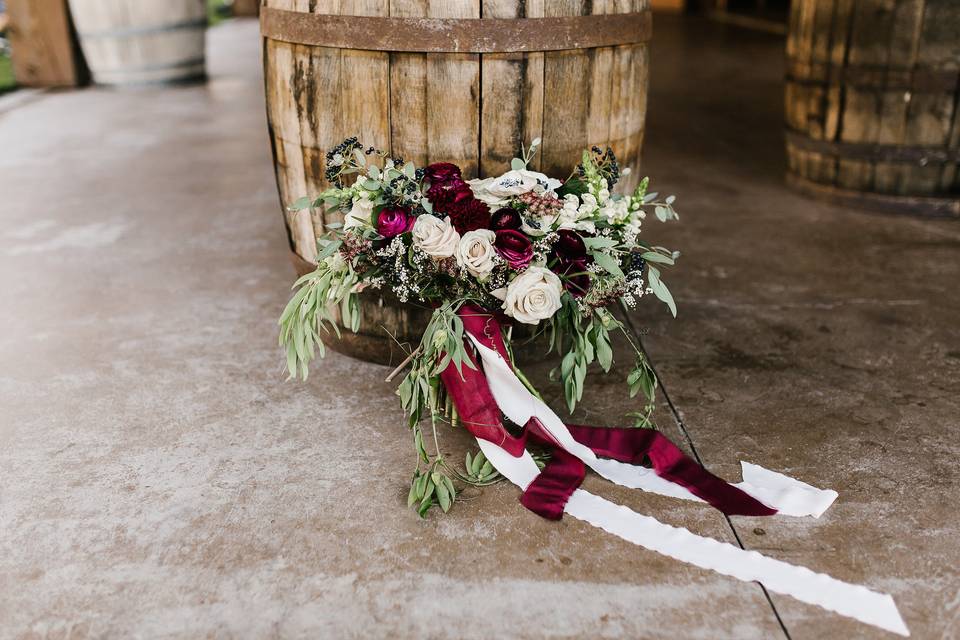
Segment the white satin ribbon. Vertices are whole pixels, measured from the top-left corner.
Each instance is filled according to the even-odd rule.
[[[760,581],[767,589],[904,636],[909,636],[909,632],[891,596],[848,583],[726,543],[694,534],[686,529],[671,526],[578,488],[566,504],[564,512],[635,544],[687,563],[746,581]],[[659,477],[646,468],[597,457],[592,450],[575,441],[563,423],[549,407],[530,393],[497,352],[484,346],[471,336],[483,361],[485,374],[498,407],[514,422],[522,425],[535,415],[559,444],[605,478],[622,485],[673,497],[702,501],[684,488]],[[736,485],[760,501],[788,515],[821,515],[837,497],[836,491],[821,490],[786,476],[742,461],[744,482]],[[481,449],[496,470],[523,490],[538,476],[539,470],[528,452],[517,458],[490,441],[477,439]]]

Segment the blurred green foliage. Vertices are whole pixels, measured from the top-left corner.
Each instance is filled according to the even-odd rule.
[[[231,7],[232,3],[225,0],[207,0],[207,8],[209,25],[212,26],[221,22],[231,16]]]
[[[6,53],[0,53],[0,93],[8,90],[14,88],[16,84],[14,79],[12,65],[10,58]]]

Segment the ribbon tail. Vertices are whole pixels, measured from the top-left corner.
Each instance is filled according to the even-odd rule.
[[[681,561],[745,581],[758,581],[770,590],[903,636],[909,636],[909,632],[891,596],[848,583],[726,543],[694,534],[685,529],[671,526],[579,489],[573,493],[565,509],[566,513],[635,544]]]
[[[826,575],[742,549],[737,546],[694,534],[686,529],[671,526],[580,489],[574,489],[562,512],[639,546],[698,567],[715,571],[742,581],[759,581],[770,590],[903,636],[909,636],[909,632],[891,596],[838,580]],[[491,442],[477,438],[480,448],[491,463],[502,475],[527,493],[538,482],[539,470],[528,452],[517,458]]]
[[[810,516],[818,518],[829,508],[838,497],[838,493],[834,490],[818,488],[780,473],[769,470],[757,465],[741,461],[743,482],[736,484],[736,487],[784,515],[795,516]]]

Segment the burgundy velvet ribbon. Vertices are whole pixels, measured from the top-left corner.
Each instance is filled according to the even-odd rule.
[[[475,368],[464,365],[459,372],[452,362],[440,376],[456,408],[462,423],[475,436],[496,444],[514,456],[523,455],[528,439],[551,449],[551,460],[521,495],[521,503],[529,509],[548,519],[560,520],[566,503],[585,478],[585,466],[583,462],[557,445],[537,418],[531,417],[519,437],[511,435],[503,425],[500,411],[481,368],[479,358],[473,356],[469,347],[467,353]],[[675,444],[655,430],[631,428],[613,428],[567,425],[573,438],[600,456],[638,465],[649,459],[658,476],[680,485],[727,515],[768,516],[777,512],[736,487],[715,476],[684,454]],[[458,312],[466,331],[480,342],[496,351],[510,364],[510,358],[503,342],[498,317],[473,305],[464,305]]]

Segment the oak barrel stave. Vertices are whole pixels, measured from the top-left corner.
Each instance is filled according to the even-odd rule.
[[[789,182],[802,190],[840,201],[891,211],[907,212],[960,217],[958,106],[960,86],[960,3],[949,0],[798,0],[792,4],[787,50],[786,115]]]

